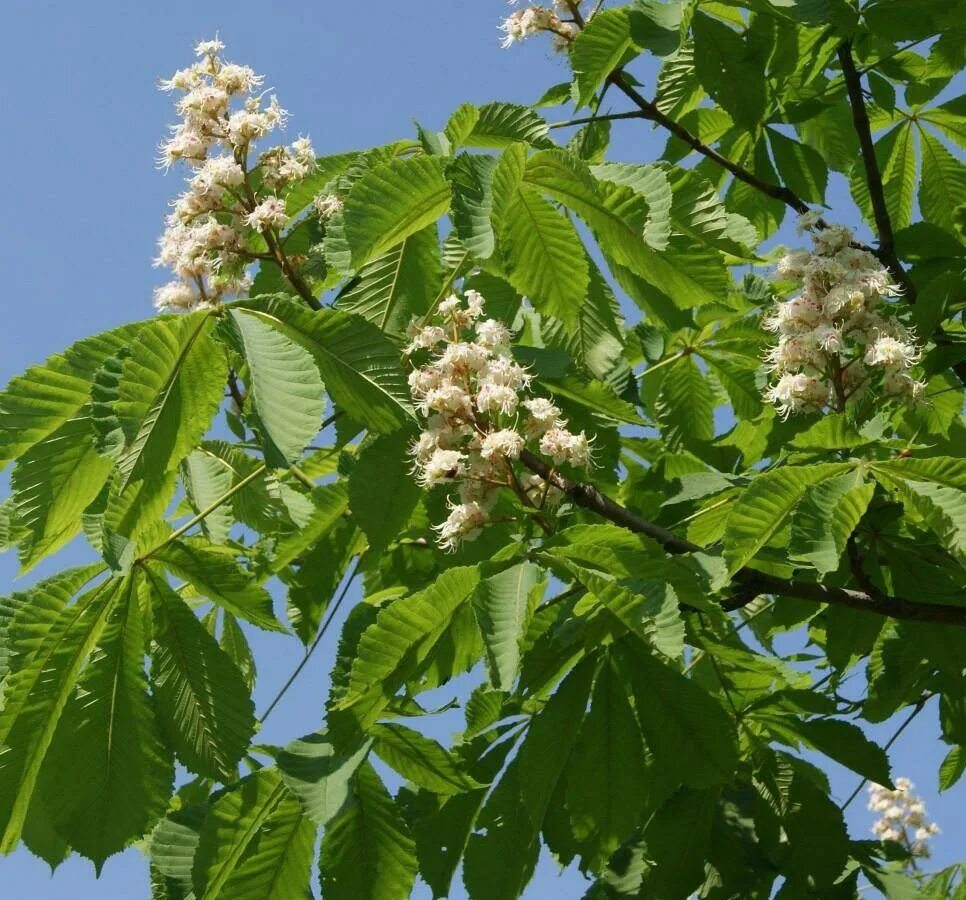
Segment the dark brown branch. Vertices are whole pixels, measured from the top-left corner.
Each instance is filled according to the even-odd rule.
[[[915,302],[915,291],[896,253],[893,229],[885,198],[883,182],[876,155],[860,75],[856,68],[851,49],[851,42],[847,41],[840,45],[837,52],[851,109],[853,124],[858,139],[869,192],[870,200],[879,241],[879,254],[905,292],[909,302]]]
[[[746,567],[736,572],[733,579],[737,586],[737,592],[722,605],[728,611],[744,607],[760,594],[791,596],[817,603],[836,605],[905,620],[938,623],[966,627],[966,607],[908,601],[879,593],[832,587],[793,578],[784,579]],[[675,535],[666,529],[642,518],[604,495],[592,483],[574,482],[558,473],[542,459],[528,451],[523,451],[519,459],[525,467],[549,481],[577,504],[629,530],[656,540],[668,553],[681,554],[703,551],[702,547]]]

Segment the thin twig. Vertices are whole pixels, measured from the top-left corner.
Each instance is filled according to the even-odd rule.
[[[357,576],[362,555],[355,558],[355,565],[351,574],[345,581],[342,589],[337,598],[328,611],[327,616],[315,638],[294,670],[261,716],[258,722],[263,723],[280,702],[299,676],[320,644],[346,596],[351,585]]]

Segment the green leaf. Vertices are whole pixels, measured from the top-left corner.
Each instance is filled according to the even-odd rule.
[[[604,163],[591,167],[591,172],[596,178],[629,188],[644,199],[648,206],[647,218],[643,234],[644,241],[655,250],[663,250],[667,248],[671,229],[670,217],[673,197],[669,180],[665,171],[659,165],[631,165],[620,163]]]
[[[327,828],[323,839],[320,865],[323,894],[328,900],[408,900],[417,871],[415,847],[407,826],[386,789],[370,765],[366,763],[358,771],[352,783],[352,801]]]
[[[133,479],[154,476],[174,469],[201,439],[222,399],[227,370],[224,354],[211,339],[210,331],[214,321],[209,312],[200,312],[182,316],[160,317],[142,328],[124,361],[114,412],[124,433],[126,446],[117,462],[122,487]]]
[[[911,122],[904,122],[893,129],[875,143],[876,156],[881,174],[886,206],[894,229],[898,230],[910,225],[915,200],[916,182],[916,166],[915,135]],[[874,226],[875,222],[863,163],[859,160],[854,163],[849,179],[852,196],[867,222]]]
[[[0,395],[0,469],[61,427],[67,421],[78,417],[90,400],[91,384],[98,369],[136,337],[143,324],[135,323],[78,341],[62,353],[51,357],[42,365],[32,367],[12,380]]]
[[[408,386],[400,367],[398,350],[381,331],[361,318],[336,310],[312,311],[293,301],[279,298],[263,299],[251,302],[251,312],[296,340],[311,352],[319,368],[328,391],[338,405],[353,419],[380,433],[390,432],[411,421],[413,414]]]
[[[56,829],[74,849],[93,861],[98,870],[106,858],[141,836],[165,813],[173,779],[173,759],[162,741],[147,694],[148,683],[144,668],[145,636],[137,592],[131,580],[78,684],[79,690],[65,707],[41,775],[41,784]]]
[[[39,774],[62,713],[75,688],[77,678],[82,666],[99,641],[115,607],[130,585],[126,579],[108,581],[83,595],[72,605],[63,609],[38,641],[36,649],[23,666],[8,676],[4,686],[4,706],[0,714],[0,824],[3,830],[0,852],[10,853],[19,842]]]
[[[381,436],[364,445],[350,474],[348,486],[349,506],[358,525],[366,535],[371,554],[380,554],[393,542],[409,520],[423,491],[412,475],[411,461],[408,450],[410,435],[406,431],[395,434]]]
[[[645,799],[645,783],[641,774],[645,759],[641,734],[627,695],[627,687],[608,654],[603,660],[596,679],[589,710],[580,728],[580,734],[572,753],[572,764],[566,790],[566,805],[570,812],[574,835],[584,846],[584,864],[595,870],[601,868],[636,825]]]
[[[812,748],[826,755],[874,783],[888,785],[892,783],[888,758],[884,750],[865,736],[860,728],[850,723],[831,719],[812,719],[808,720],[790,719],[790,726],[797,736]]]
[[[535,833],[542,826],[548,805],[561,777],[566,769],[579,734],[578,723],[583,720],[591,690],[597,663],[596,658],[587,658],[574,667],[566,676],[543,708],[532,720],[519,754],[520,781],[522,805]]]
[[[232,469],[222,460],[207,450],[200,449],[190,453],[183,462],[182,477],[188,499],[195,513],[208,509],[232,488],[234,480]],[[214,544],[226,543],[234,521],[230,504],[223,504],[212,511],[200,523],[204,535]]]
[[[157,619],[154,636],[157,646],[153,656],[152,678],[159,717],[169,744],[186,767],[193,771],[213,778],[231,780],[235,774],[235,766],[247,748],[255,728],[253,705],[242,674],[181,599],[158,576],[148,573],[150,600]]]
[[[182,897],[186,900],[191,888],[191,878],[193,862],[199,839],[199,833],[207,811],[207,806],[197,805],[180,808],[173,812],[159,822],[150,836],[149,849],[152,866],[165,878],[174,880],[183,890]]]
[[[516,142],[524,142],[537,147],[553,146],[546,121],[531,108],[508,103],[494,102],[478,107],[478,116],[470,132],[459,144],[463,146],[496,149],[504,149]]]
[[[213,900],[230,897],[239,900],[292,900],[310,897],[309,885],[315,840],[315,826],[303,816],[298,803],[288,792],[277,771],[264,769],[247,777],[219,797],[210,807],[201,828],[193,868],[193,884],[198,900]]]
[[[943,144],[924,129],[920,128],[919,132],[922,142],[922,170],[918,198],[923,217],[943,228],[955,233],[957,212],[966,202],[966,168],[947,150]]]
[[[629,57],[635,49],[631,38],[629,8],[621,7],[612,9],[603,9],[590,20],[573,42],[569,54],[569,60],[575,76],[576,92],[575,105],[578,109],[588,104],[609,75]]]
[[[338,709],[361,707],[355,714],[362,724],[374,721],[399,688],[427,658],[446,630],[478,585],[481,576],[477,567],[459,567],[446,570],[426,590],[398,599],[380,611],[375,622],[362,634],[352,666],[347,693],[337,705]]]
[[[490,684],[497,689],[511,691],[519,671],[521,655],[521,643],[533,612],[532,593],[541,576],[541,568],[531,563],[522,562],[482,581],[474,599],[474,608],[486,650],[486,655]]]
[[[737,124],[749,131],[754,130],[763,118],[766,110],[766,83],[761,74],[763,66],[756,69],[756,61],[749,46],[731,27],[699,11],[693,18],[692,29],[695,47],[694,58],[697,75],[703,87],[716,102],[729,113]]]
[[[724,537],[724,558],[731,574],[743,567],[764,547],[786,522],[808,486],[840,473],[847,464],[825,464],[806,467],[787,466],[770,471],[756,477],[752,483],[738,498],[731,508]]]
[[[678,50],[682,41],[681,23],[686,4],[681,0],[673,0],[667,3],[660,0],[639,0],[628,8],[631,33],[635,45],[639,48],[660,57],[669,57]]]
[[[271,596],[264,587],[254,582],[251,575],[236,564],[231,556],[212,548],[207,548],[195,542],[176,540],[165,545],[152,553],[151,560],[162,565],[180,578],[184,578],[199,595],[222,607],[229,612],[265,630],[285,632],[285,628],[274,616]]]
[[[254,409],[269,464],[283,466],[299,459],[306,445],[314,439],[320,430],[325,405],[322,380],[311,354],[300,344],[252,312],[242,309],[232,309],[230,314],[235,326],[240,350],[248,365],[249,397]]]
[[[349,798],[351,779],[369,751],[370,741],[365,741],[350,753],[340,752],[325,732],[315,732],[288,744],[278,756],[277,763],[281,776],[292,793],[299,799],[307,815],[319,825],[326,826],[341,810]]]
[[[939,791],[947,791],[956,784],[966,770],[966,748],[959,746],[951,748],[941,764],[939,772]]]
[[[711,387],[692,356],[687,354],[670,366],[663,380],[655,405],[655,413],[665,432],[665,438],[671,448],[675,448],[695,442],[710,441],[714,436],[713,410],[715,402]]]
[[[696,683],[650,653],[639,652],[632,653],[620,648],[617,660],[620,670],[629,681],[633,691],[637,715],[646,744],[654,755],[657,766],[689,787],[702,788],[730,782],[738,761],[738,755],[734,724],[719,702]]]
[[[373,751],[388,765],[413,784],[439,794],[450,794],[479,789],[482,785],[466,773],[455,758],[437,742],[409,728],[396,724],[377,724],[369,731],[373,738]]]
[[[440,158],[421,156],[394,160],[368,170],[353,186],[345,200],[342,216],[342,231],[350,249],[353,268],[359,269],[371,260],[378,258],[413,234],[436,222],[450,207],[451,187],[444,177]]]
[[[966,568],[966,492],[929,482],[909,481],[900,482],[902,497],[920,514],[927,525],[937,535],[943,546]]]
[[[100,492],[112,468],[111,460],[98,454],[93,445],[90,420],[86,415],[65,421],[59,428],[29,449],[17,462],[11,481],[19,526],[23,531],[20,549],[21,571],[25,572],[70,541],[81,529],[83,511]]]
[[[865,513],[876,489],[873,483],[863,483],[860,473],[846,473],[809,486],[792,514],[790,551],[794,556],[807,560],[824,576],[836,570],[848,539]]]
[[[494,156],[462,153],[455,160],[448,172],[454,188],[452,216],[455,232],[469,252],[479,259],[488,259],[495,251],[495,237],[491,221],[493,206],[493,180],[498,161]]]
[[[404,332],[411,319],[426,312],[435,296],[436,286],[442,280],[437,225],[433,223],[409,235],[391,250],[367,263],[345,286],[336,297],[335,306],[347,312],[358,315],[374,324],[383,331],[396,334]]]
[[[828,176],[828,167],[820,154],[806,144],[797,141],[782,134],[776,130],[769,128],[767,134],[776,166],[783,182],[800,197],[807,202],[823,204]]]
[[[506,262],[510,282],[516,290],[529,297],[539,312],[558,318],[571,329],[576,323],[589,284],[589,272],[581,241],[573,224],[535,190],[521,184],[495,221],[502,252]]]

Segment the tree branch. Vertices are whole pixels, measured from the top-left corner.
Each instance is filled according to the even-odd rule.
[[[760,594],[786,595],[812,602],[840,606],[905,620],[949,624],[966,628],[966,608],[940,604],[913,602],[879,593],[832,587],[793,578],[785,579],[745,567],[736,572],[733,579],[739,590],[721,605],[729,611],[743,607]],[[520,455],[521,463],[565,493],[573,502],[629,530],[653,538],[670,554],[701,552],[704,548],[676,536],[666,529],[642,518],[604,495],[592,483],[572,481],[563,476],[534,454],[525,450]]]
[[[897,282],[902,286],[910,302],[915,302],[915,288],[909,280],[895,250],[894,233],[885,198],[883,182],[877,159],[859,73],[856,68],[851,49],[851,41],[846,41],[839,46],[837,52],[851,109],[853,123],[859,142],[879,243],[879,255],[888,266]]]

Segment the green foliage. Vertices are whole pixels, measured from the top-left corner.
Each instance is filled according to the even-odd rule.
[[[0,600],[0,852],[23,844],[54,867],[74,851],[101,865],[135,842],[149,851],[153,897],[168,899],[409,898],[418,879],[445,898],[459,869],[471,900],[513,900],[523,895],[542,854],[580,867],[591,898],[674,897],[956,897],[963,887],[957,866],[925,876],[900,844],[850,836],[821,766],[831,761],[882,785],[899,774],[864,725],[931,715],[944,742],[938,789],[960,790],[965,769],[966,467],[963,239],[966,234],[963,97],[951,97],[963,60],[959,10],[939,0],[729,0],[714,2],[581,3],[572,41],[557,34],[573,78],[546,91],[534,108],[501,102],[460,105],[438,131],[417,124],[413,138],[319,159],[312,174],[278,190],[292,219],[278,236],[248,235],[255,284],[247,299],[128,325],[82,340],[14,379],[0,396],[0,466],[12,464],[10,497],[0,502],[0,550],[16,551],[26,572],[82,537],[100,562],[56,574]],[[551,471],[555,488],[528,493],[511,479],[493,503],[490,524],[450,555],[437,548],[432,527],[446,516],[444,492],[416,484],[410,446],[422,425],[406,379],[423,357],[403,350],[412,324],[425,325],[450,293],[482,292],[487,314],[513,329],[512,355],[592,443],[594,465],[580,472],[543,454],[504,462],[517,478]],[[792,286],[768,275],[782,243],[799,246],[785,215],[809,208],[854,225],[904,291],[882,305],[918,334],[925,401],[918,406],[857,394],[824,414],[781,419],[763,400],[770,336],[761,318]],[[324,720],[282,748],[259,743],[252,695],[261,669],[256,628],[312,654],[345,602]],[[668,135],[660,160],[614,157],[647,127]],[[466,728],[443,741],[435,715],[464,715]],[[312,210],[318,193],[339,199],[330,217]]]

